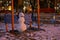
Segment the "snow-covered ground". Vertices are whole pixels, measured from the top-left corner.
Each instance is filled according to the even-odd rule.
[[[16,36],[9,33],[7,33],[5,29],[6,29],[5,26],[4,22],[3,24],[2,22],[0,25],[0,40],[60,40],[60,24],[56,24],[54,27],[54,24],[44,24],[39,27],[46,30],[47,31],[35,31],[31,32],[33,31],[29,32],[23,33],[20,35],[19,36],[19,37]],[[11,24],[8,24],[8,29],[11,30],[11,26],[12,28]],[[16,30],[19,25],[17,24],[15,24],[15,28]],[[36,25],[34,26],[35,25],[31,25],[34,27],[38,27]],[[4,32],[6,33],[2,33],[2,31]],[[27,26],[29,26],[28,24]],[[8,35],[7,36],[7,34],[8,34]]]

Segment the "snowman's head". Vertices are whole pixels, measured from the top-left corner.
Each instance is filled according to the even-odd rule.
[[[24,17],[24,13],[20,13],[19,16],[20,17]]]

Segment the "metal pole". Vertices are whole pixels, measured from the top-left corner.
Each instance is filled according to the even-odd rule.
[[[37,15],[38,19],[38,30],[40,27],[40,6],[39,2],[41,1],[37,0],[38,8],[37,6],[38,10],[38,15],[37,13],[38,17]]]
[[[55,4],[56,10],[55,8],[56,11],[54,12],[57,12],[57,0],[55,0]]]
[[[12,32],[14,29],[14,0],[10,0],[12,1]]]
[[[55,5],[56,9],[54,10],[57,10],[57,0],[55,0]]]
[[[6,28],[6,32],[8,32],[8,23],[5,24]]]
[[[48,6],[49,9],[50,7],[50,2],[51,1],[47,0]]]
[[[53,18],[56,22],[56,18],[54,17],[56,17],[57,7],[57,0],[55,0],[55,13],[53,17]],[[54,25],[54,27],[56,23],[55,21]]]

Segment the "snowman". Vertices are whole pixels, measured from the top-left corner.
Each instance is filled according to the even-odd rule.
[[[23,22],[25,22],[24,13],[20,12],[19,15],[18,23],[19,22],[18,30],[21,32],[25,31],[27,28],[25,23]]]

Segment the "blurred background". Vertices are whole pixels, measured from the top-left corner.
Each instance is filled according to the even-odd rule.
[[[39,3],[40,7],[40,19],[41,23],[60,23],[60,0],[42,0],[38,1],[41,3]],[[38,17],[37,12],[37,2],[38,4],[37,0],[14,0],[13,5],[14,3],[14,14],[16,15],[16,12],[18,12],[18,10],[23,10],[24,13],[27,11],[25,10],[29,11],[33,12],[30,14],[34,13],[32,14],[36,16],[36,21],[37,19],[37,15]],[[0,17],[2,22],[4,22],[4,15],[10,12],[11,14],[11,8],[12,10],[11,6],[12,2],[11,0],[0,0]],[[17,21],[16,17],[15,15],[15,23]],[[34,19],[33,16],[32,19]],[[35,10],[35,14],[34,12]],[[17,13],[17,14],[18,14],[19,13]],[[9,19],[8,18],[8,20],[9,20]]]

